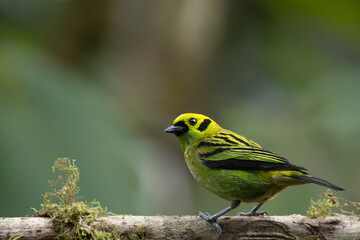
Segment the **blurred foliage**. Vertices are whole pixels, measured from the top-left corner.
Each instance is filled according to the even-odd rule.
[[[113,212],[147,215],[164,214],[195,214],[197,210],[215,212],[227,205],[225,201],[202,189],[192,178],[186,166],[175,138],[162,133],[177,115],[184,112],[198,112],[208,115],[224,127],[253,139],[264,147],[282,155],[294,163],[308,168],[313,175],[323,178],[347,189],[341,196],[356,201],[360,198],[360,193],[355,183],[360,181],[359,141],[360,137],[360,96],[357,91],[360,87],[360,30],[359,3],[352,1],[339,1],[316,2],[308,0],[299,2],[269,1],[170,1],[158,0],[150,2],[105,0],[100,5],[94,0],[53,1],[36,0],[29,2],[17,0],[3,0],[0,6],[0,216],[23,216],[29,213],[31,207],[38,207],[41,201],[41,194],[47,190],[46,180],[50,178],[48,169],[59,155],[75,158],[82,171],[81,194],[86,199],[96,199]],[[305,213],[310,199],[323,190],[317,186],[307,185],[288,189],[263,207],[271,214]],[[241,205],[238,211],[248,211],[251,206]]]

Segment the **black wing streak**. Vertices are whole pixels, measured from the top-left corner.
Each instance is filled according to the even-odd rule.
[[[218,153],[220,153],[224,151],[228,150],[228,148],[218,148],[214,150],[214,151],[202,154],[198,154],[200,155],[200,158],[206,158],[214,155]]]
[[[306,169],[305,168],[288,163],[287,164],[281,163],[266,162],[262,161],[244,160],[235,159],[217,160],[218,161],[210,160],[205,160],[201,159],[202,163],[206,166],[213,169],[217,169],[238,170],[296,170],[305,173]]]
[[[204,142],[200,142],[198,146],[198,148],[201,147],[205,146],[212,147],[228,147],[232,146],[232,145],[224,143],[218,143],[203,141]]]
[[[280,161],[285,162],[283,163],[288,163],[290,162],[286,159],[282,157],[272,153],[272,152],[265,151],[254,149],[254,152],[256,152],[256,154],[268,156]],[[246,148],[244,149],[239,149],[242,150],[247,150]]]
[[[244,144],[245,144],[245,145],[250,147],[250,144],[243,140],[239,138],[232,134],[222,133],[219,134],[226,136],[228,135],[240,142]]]
[[[288,160],[275,154],[269,151],[261,149],[247,148],[218,148],[213,151],[199,155],[203,164],[208,167],[214,169],[240,170],[294,170],[306,173],[307,169],[290,163]],[[275,160],[279,161],[278,163],[274,162],[261,161],[255,160],[245,160],[233,158],[221,160],[208,160],[204,159],[219,153],[223,152],[229,150],[237,150],[250,151],[260,155],[263,155],[271,157]],[[203,146],[208,146],[212,145],[216,146],[217,143],[205,142],[201,142],[198,147]]]
[[[233,144],[237,144],[237,143],[231,140],[226,137],[216,136],[212,137],[215,138],[224,140],[229,143]]]

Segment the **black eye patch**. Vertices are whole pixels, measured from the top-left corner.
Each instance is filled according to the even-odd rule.
[[[207,128],[211,122],[211,120],[209,119],[205,119],[200,125],[198,128],[199,131],[203,131],[207,129]]]

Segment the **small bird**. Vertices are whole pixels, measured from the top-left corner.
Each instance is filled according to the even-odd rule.
[[[217,231],[221,234],[222,230],[217,220],[222,215],[239,206],[241,202],[257,202],[258,204],[248,213],[239,213],[240,216],[251,216],[268,215],[267,212],[258,212],[259,208],[267,201],[272,199],[277,193],[289,186],[313,183],[339,191],[345,190],[320,178],[312,177],[305,168],[292,164],[286,159],[275,153],[264,149],[258,144],[253,141],[228,130],[221,128],[218,124],[208,117],[201,114],[191,113],[186,113],[179,116],[174,120],[172,125],[165,129],[165,133],[171,133],[175,134],[181,146],[187,166],[195,179],[206,189],[222,198],[231,202],[230,206],[213,215],[206,213],[199,212],[198,216],[211,223],[216,227]]]

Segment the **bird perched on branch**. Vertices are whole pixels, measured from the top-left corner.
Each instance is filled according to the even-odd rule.
[[[267,214],[266,212],[259,212],[258,210],[263,203],[271,199],[282,190],[289,186],[311,183],[313,183],[339,191],[345,190],[320,178],[312,177],[305,168],[292,164],[286,159],[270,151],[264,149],[256,143],[246,138],[228,130],[222,128],[215,122],[211,119],[201,114],[187,113],[179,116],[174,120],[172,125],[165,129],[165,133],[172,133],[176,135],[181,146],[187,164],[194,178],[204,187],[218,196],[231,202],[230,206],[213,215],[206,213],[199,212],[198,216],[212,223],[216,228],[219,233],[221,233],[221,228],[217,221],[219,217],[238,206],[242,202],[258,202],[257,206],[247,213],[239,213],[239,215],[252,216],[257,216]]]

